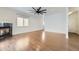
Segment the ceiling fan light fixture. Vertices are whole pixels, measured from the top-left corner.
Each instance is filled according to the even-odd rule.
[[[34,12],[34,16],[36,14],[41,15],[39,14],[44,15],[42,14],[46,13],[47,9],[42,9],[42,7],[34,8],[33,6],[32,8]],[[32,13],[33,13],[33,12],[32,11]]]

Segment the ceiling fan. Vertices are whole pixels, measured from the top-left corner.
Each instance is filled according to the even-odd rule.
[[[31,10],[33,14],[34,12],[34,16],[36,14],[41,15],[39,14],[44,15],[42,14],[46,13],[47,9],[42,9],[42,7],[40,7],[36,8],[32,7],[33,10]]]

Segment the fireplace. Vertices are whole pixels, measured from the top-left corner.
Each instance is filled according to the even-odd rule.
[[[7,37],[11,37],[12,35],[12,24],[10,23],[0,23],[0,39],[3,39]]]

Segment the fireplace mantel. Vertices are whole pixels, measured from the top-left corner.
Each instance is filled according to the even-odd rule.
[[[0,39],[8,37],[11,37],[12,35],[12,24],[10,23],[4,23],[4,25],[2,26],[0,26]]]

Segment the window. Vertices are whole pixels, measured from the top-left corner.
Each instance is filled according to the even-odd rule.
[[[17,26],[23,26],[23,18],[19,17],[17,19]]]
[[[27,23],[29,23],[28,19],[25,18],[24,21],[24,26],[28,26],[29,24]]]
[[[22,26],[20,27],[24,26],[28,26],[29,25],[28,21],[29,22],[27,18],[17,17],[17,26]]]

